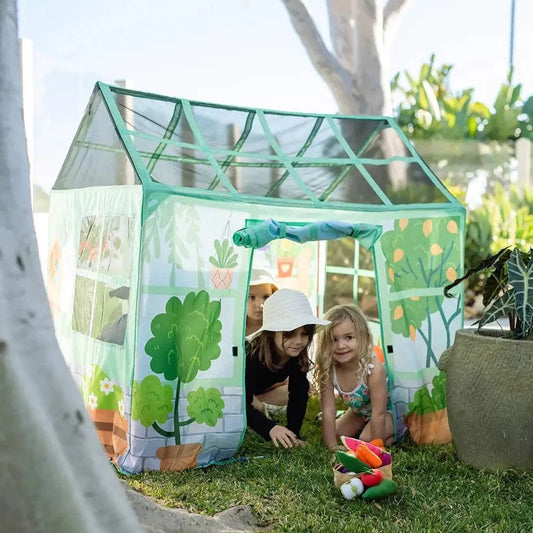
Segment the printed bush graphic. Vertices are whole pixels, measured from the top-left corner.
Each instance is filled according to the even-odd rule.
[[[188,404],[186,409],[189,419],[180,421],[178,412],[181,384],[193,381],[198,373],[209,369],[213,360],[219,357],[222,324],[219,319],[221,306],[220,301],[210,301],[209,294],[205,291],[187,293],[183,303],[178,297],[171,297],[166,304],[165,313],[155,316],[151,323],[152,338],[147,341],[144,352],[151,358],[150,368],[154,373],[163,375],[166,381],[177,381],[175,396],[171,385],[162,383],[158,377],[151,375],[144,378],[141,383],[134,382],[133,396],[132,419],[139,420],[146,427],[151,426],[161,435],[175,438],[175,443],[180,444],[180,427],[196,422],[214,427],[222,415],[224,404],[219,390],[214,388],[205,390],[201,387],[187,395]],[[173,408],[174,431],[166,431],[158,425],[164,424]]]

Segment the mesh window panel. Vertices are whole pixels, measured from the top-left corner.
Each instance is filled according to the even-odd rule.
[[[299,166],[296,169],[297,173],[316,196],[326,201],[331,201],[347,203],[381,205],[382,201],[368,183],[366,179],[356,166],[347,166],[329,165],[327,166],[311,166],[303,168]]]
[[[442,203],[448,203],[449,201],[446,197],[436,186],[418,163],[408,163],[401,161],[394,161],[385,166],[375,167],[368,165],[366,167],[370,174],[378,180],[378,176],[382,173],[384,168],[387,169],[389,179],[384,189],[384,191],[389,199],[393,204],[419,204]]]
[[[379,320],[377,300],[375,279],[371,277],[359,276],[357,282],[357,304],[368,318]]]
[[[383,145],[385,137],[380,133],[383,128],[395,133],[388,125],[386,121],[382,119],[369,119],[333,118],[332,121],[336,126],[353,152],[357,157],[382,158],[387,148]],[[388,157],[405,155],[403,144],[397,136],[396,137],[400,144],[393,143]],[[348,155],[344,149],[340,146],[334,150],[339,154],[335,157],[347,157]],[[370,146],[381,147],[383,151],[376,150],[374,154],[369,148]]]
[[[353,285],[354,278],[353,275],[348,275],[333,273],[327,273],[326,275],[324,309],[330,309],[332,306],[342,304],[354,304]]]
[[[65,162],[53,189],[70,189],[97,186],[103,186],[127,184],[141,184],[135,172],[127,155],[122,142],[119,138],[107,109],[99,93],[97,92],[90,108],[82,120],[82,124],[73,142]]]
[[[79,249],[74,295],[72,328],[84,334],[103,341],[120,345],[124,343],[128,313],[129,285],[120,285],[99,279],[106,275],[128,281],[131,262],[131,251],[133,244],[133,218],[124,216],[89,216],[83,218],[80,230]]]
[[[350,237],[333,240],[327,242],[327,266],[342,267],[354,267],[354,256],[355,240]]]

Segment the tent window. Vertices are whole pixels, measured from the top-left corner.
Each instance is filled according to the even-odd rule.
[[[334,305],[350,303],[355,303],[360,307],[368,318],[378,319],[377,301],[374,270],[371,252],[360,245],[357,240],[350,238],[344,238],[335,240],[327,241],[326,255],[324,304],[323,309],[327,310]]]
[[[133,230],[133,218],[124,216],[89,216],[82,219],[78,250],[79,250],[73,307],[72,328],[81,333],[106,342],[123,345],[127,322],[129,294],[129,274],[130,270]]]

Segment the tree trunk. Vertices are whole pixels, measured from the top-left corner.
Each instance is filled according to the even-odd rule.
[[[40,268],[30,202],[29,167],[26,153],[22,111],[17,32],[17,8],[15,0],[0,0],[0,210],[0,363],[0,518],[3,530],[20,532],[57,531],[95,532],[102,531],[141,531],[135,515],[120,484],[97,439],[95,430],[56,342]]]

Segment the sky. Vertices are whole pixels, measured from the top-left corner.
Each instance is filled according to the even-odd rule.
[[[74,136],[96,81],[113,84],[118,80],[127,80],[128,86],[137,90],[209,102],[289,111],[335,113],[337,109],[329,89],[312,66],[280,0],[18,0],[19,36],[31,43],[33,50],[33,140],[32,175],[35,183],[47,191],[52,187]],[[405,11],[394,42],[390,73],[407,71],[414,76],[434,52],[437,65],[452,64],[451,91],[474,88],[474,98],[488,105],[492,104],[509,71],[511,43],[511,0],[414,0]],[[524,100],[533,93],[532,49],[533,37],[529,24],[533,17],[533,1],[515,0],[513,51],[514,83],[521,83]],[[325,39],[328,33],[325,0],[307,0],[308,7]]]

